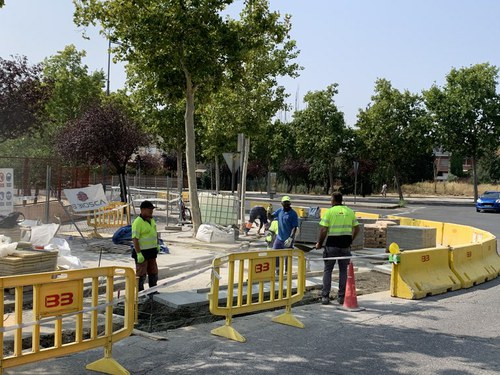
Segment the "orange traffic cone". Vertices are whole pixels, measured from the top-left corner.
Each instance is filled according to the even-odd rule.
[[[348,274],[346,286],[346,290],[344,299],[344,303],[341,309],[352,311],[362,311],[365,309],[358,306],[356,291],[353,263],[350,261],[348,268]]]

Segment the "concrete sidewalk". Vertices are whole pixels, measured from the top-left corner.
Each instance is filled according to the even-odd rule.
[[[344,203],[354,210],[358,211],[363,208],[384,209],[394,209],[400,207],[399,197],[395,194],[389,194],[385,197],[378,195],[363,196],[343,195]],[[465,206],[474,207],[474,201],[473,197],[450,196],[434,196],[404,195],[405,204],[415,205],[419,204],[432,205],[442,205]],[[289,194],[292,199],[292,206],[313,206],[317,205],[321,207],[325,207],[329,205],[331,199],[330,195]],[[275,202],[278,204],[281,198],[284,194],[276,194],[272,200],[267,193],[251,192],[247,192],[246,197],[246,201],[254,201]]]

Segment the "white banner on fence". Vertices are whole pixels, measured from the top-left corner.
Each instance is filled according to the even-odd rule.
[[[14,194],[13,190],[14,182],[14,177],[13,168],[0,168],[0,215],[6,215],[13,212],[14,200]]]
[[[64,189],[64,193],[66,197],[69,201],[71,205],[74,212],[78,212],[94,210],[109,205],[105,195],[102,184],[98,184],[96,185],[91,185],[85,188],[71,189]]]

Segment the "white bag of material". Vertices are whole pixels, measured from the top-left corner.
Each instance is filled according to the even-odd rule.
[[[210,243],[211,241],[213,231],[213,227],[211,225],[205,224],[201,224],[196,235],[196,239],[200,241]]]
[[[9,237],[4,235],[0,235],[0,245],[3,244],[10,244],[11,242],[11,238]]]
[[[235,243],[234,233],[234,229],[230,228],[226,229],[227,228],[222,228],[211,224],[202,224],[199,228],[197,234],[195,238],[203,242],[212,243]]]
[[[71,250],[69,244],[66,240],[62,238],[54,237],[47,246],[44,247],[45,250],[58,250],[59,257],[60,256],[71,256]]]
[[[212,234],[212,238],[211,242],[216,243],[235,243],[235,238],[234,229],[232,228],[224,228],[216,227]]]
[[[57,266],[59,267],[67,270],[72,269],[80,269],[84,268],[79,258],[75,256],[58,256],[57,261]]]
[[[45,246],[49,244],[59,228],[59,224],[43,224],[45,225],[31,227],[31,242],[33,246]]]
[[[13,243],[8,243],[0,244],[0,258],[5,257],[12,254],[16,253],[17,244],[19,243],[15,242]]]

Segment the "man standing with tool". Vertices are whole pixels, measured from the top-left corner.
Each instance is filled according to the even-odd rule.
[[[323,254],[324,258],[351,256],[350,247],[352,242],[359,233],[359,224],[353,211],[349,208],[342,204],[342,195],[339,191],[332,194],[332,207],[328,209],[324,216],[319,223],[320,227],[320,232],[318,241],[315,246],[316,250],[322,248],[326,237],[326,242]],[[322,297],[321,303],[325,305],[330,303],[330,294],[332,278],[332,272],[337,260],[324,260],[324,267]],[[339,267],[339,289],[337,301],[342,305],[344,300],[347,278],[347,269],[350,259],[341,259],[338,261]]]
[[[273,217],[278,221],[278,233],[276,237],[275,241],[273,245],[273,249],[280,249],[289,248],[293,247],[293,243],[297,228],[299,223],[298,220],[298,215],[295,210],[291,209],[291,201],[289,196],[283,196],[281,200],[282,207],[273,213]]]
[[[298,215],[291,207],[291,200],[289,196],[283,196],[281,200],[282,207],[273,213],[273,217],[277,220],[278,226],[278,232],[273,245],[273,249],[279,249],[292,248],[297,228],[299,224]],[[278,273],[279,259],[278,257],[276,266]],[[285,258],[285,270],[287,264]]]
[[[150,288],[157,285],[158,277],[158,269],[156,259],[161,246],[158,243],[158,234],[156,228],[156,223],[153,217],[153,211],[155,207],[151,202],[146,200],[141,203],[140,208],[140,215],[132,222],[132,239],[134,246],[134,250],[132,254],[136,264],[136,276],[140,278],[138,287],[140,291],[144,290],[144,283],[147,275]]]

